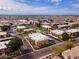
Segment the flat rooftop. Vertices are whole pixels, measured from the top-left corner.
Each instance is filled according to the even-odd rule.
[[[62,55],[65,56],[69,56],[74,58],[75,57],[79,57],[79,46],[75,46],[77,47],[74,47],[63,52]]]
[[[30,40],[40,41],[47,40],[48,37],[44,35],[41,33],[31,33],[33,34],[29,34],[29,37],[32,39]]]
[[[7,44],[11,41],[10,40],[6,41],[0,42],[0,49],[4,49],[7,48],[6,45]]]
[[[51,26],[47,25],[42,25],[43,28],[51,28]]]
[[[6,35],[8,33],[6,32],[2,32],[1,30],[0,35]]]
[[[71,30],[66,30],[66,32],[72,33],[79,32],[79,29],[69,29]]]
[[[53,33],[57,35],[61,35],[66,31],[60,30],[52,30],[51,33]]]
[[[27,28],[24,26],[17,26],[18,29]]]

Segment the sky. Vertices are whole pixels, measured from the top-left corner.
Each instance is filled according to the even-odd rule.
[[[79,15],[79,0],[0,0],[0,15]]]

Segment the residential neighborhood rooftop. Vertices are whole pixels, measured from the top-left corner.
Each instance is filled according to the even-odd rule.
[[[42,25],[43,28],[48,28],[48,29],[52,27],[48,25]]]
[[[19,29],[27,28],[25,26],[17,26],[18,30]]]
[[[74,47],[63,52],[62,54],[63,56],[72,58],[79,57],[79,46],[75,46],[77,47]]]
[[[4,49],[7,48],[6,45],[7,44],[11,41],[10,40],[6,41],[0,42],[0,49]]]
[[[63,30],[59,30],[55,29],[57,30],[53,30],[50,32],[58,35],[60,35],[64,33],[64,31]]]
[[[79,29],[70,29],[68,30],[65,31],[69,33],[79,32]]]
[[[33,34],[29,34],[29,36],[32,40],[39,41],[47,40],[48,37],[40,33],[31,33]]]
[[[2,58],[3,59],[3,54],[6,54],[4,55],[6,59],[8,59],[8,57],[11,57],[12,59],[16,58],[17,59],[63,59],[61,58],[67,59],[71,57],[73,58],[75,57],[79,57],[79,22],[78,24],[79,20],[79,16],[45,16],[41,15],[43,16],[0,16],[0,59]],[[6,43],[7,45],[9,42],[9,46],[8,44],[6,47]],[[7,46],[8,46],[10,47],[8,48]],[[9,49],[10,48],[10,51]]]
[[[8,33],[6,32],[2,32],[1,30],[0,35],[6,35]]]

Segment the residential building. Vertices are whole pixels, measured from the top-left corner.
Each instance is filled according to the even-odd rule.
[[[77,47],[74,47],[63,52],[62,53],[62,57],[63,55],[64,59],[79,59],[79,46],[75,46]]]
[[[6,48],[7,48],[6,45],[7,44],[11,41],[9,40],[7,41],[1,41],[0,44],[0,50],[2,50]]]
[[[33,46],[40,48],[38,47],[40,46],[48,43],[48,37],[40,33],[31,33],[33,34],[29,34],[29,40]]]
[[[0,56],[1,58],[4,54],[5,56],[5,50],[6,52],[7,46],[6,45],[11,41],[9,40],[7,41],[1,41],[0,44]]]
[[[34,32],[34,29],[32,28],[27,28],[29,29],[24,29],[23,32]]]
[[[79,33],[79,29],[70,29],[65,31],[68,33]]]
[[[58,25],[58,28],[61,29],[66,29],[70,28],[70,25],[69,25],[63,24],[65,25]]]
[[[79,37],[79,29],[69,29],[71,30],[66,30],[67,33],[72,37]]]
[[[21,31],[19,32],[23,31],[26,27],[21,25],[22,26],[18,26],[16,27],[17,31]]]
[[[41,25],[42,28],[47,29],[51,29],[51,26],[47,25]]]
[[[2,32],[1,30],[0,34],[0,38],[4,38],[7,37],[7,32]]]
[[[64,33],[66,32],[62,30],[56,30],[58,29],[54,30],[51,30],[50,33],[54,36],[52,37],[58,38]]]

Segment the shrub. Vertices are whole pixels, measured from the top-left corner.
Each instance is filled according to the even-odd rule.
[[[69,34],[67,34],[66,32],[62,34],[61,40],[67,41],[67,39],[68,41],[70,37]]]
[[[72,49],[70,48],[74,47],[74,42],[64,42],[63,44],[59,45],[53,45],[52,48],[53,52],[57,55],[59,55],[64,51],[68,49]]]
[[[22,39],[21,39],[17,37],[13,38],[15,39],[11,39],[11,40],[7,46],[8,47],[9,47],[14,51],[20,48],[21,45],[23,44]]]

